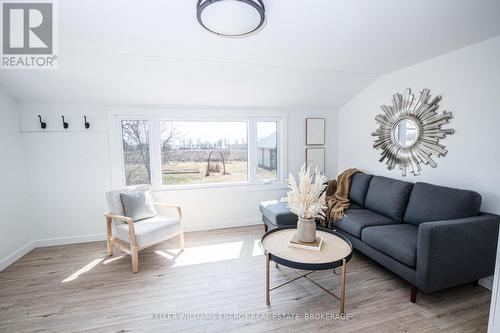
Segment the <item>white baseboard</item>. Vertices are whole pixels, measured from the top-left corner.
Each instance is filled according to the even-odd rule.
[[[33,242],[28,243],[28,244],[17,250],[5,258],[0,261],[0,271],[4,270],[6,268],[13,263],[28,253],[34,248],[33,246]]]
[[[478,281],[479,285],[480,285],[492,291],[493,283],[494,276],[488,276],[488,277],[481,279]]]
[[[98,241],[102,241],[106,239],[104,234],[92,234],[90,235],[61,237],[44,239],[36,240],[32,242],[34,248],[52,246],[63,245],[83,243],[90,242]]]

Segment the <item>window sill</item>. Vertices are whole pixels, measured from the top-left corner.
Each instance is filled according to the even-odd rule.
[[[192,191],[205,190],[228,189],[236,189],[252,191],[256,190],[260,191],[265,190],[286,190],[288,187],[285,182],[281,182],[261,183],[253,184],[245,182],[239,182],[237,183],[230,183],[208,184],[179,185],[164,186],[154,187],[151,189],[155,192],[172,191]]]

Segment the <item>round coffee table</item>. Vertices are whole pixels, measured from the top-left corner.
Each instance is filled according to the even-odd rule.
[[[340,301],[340,313],[344,313],[345,297],[346,269],[346,265],[352,256],[352,246],[349,240],[344,236],[335,231],[329,229],[318,227],[317,232],[317,236],[322,237],[323,242],[320,251],[309,250],[291,247],[287,244],[296,230],[295,226],[277,228],[269,231],[264,234],[261,240],[262,247],[266,257],[266,304],[270,305],[270,291],[276,289],[301,278],[305,278],[312,282],[322,289],[336,298]],[[333,270],[338,267],[342,267],[340,287],[340,296],[336,295],[315,281],[308,277],[312,273],[319,270]],[[292,268],[302,270],[310,271],[291,280],[274,287],[270,288],[270,261]]]

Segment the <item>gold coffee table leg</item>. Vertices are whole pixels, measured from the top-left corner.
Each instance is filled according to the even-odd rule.
[[[346,273],[346,259],[343,259],[343,261],[341,273],[341,283],[340,288],[341,286],[340,305],[340,313],[343,314],[344,314],[345,301],[345,293]]]
[[[266,253],[266,305],[270,305],[270,290],[269,292],[270,286],[270,258],[269,253]]]

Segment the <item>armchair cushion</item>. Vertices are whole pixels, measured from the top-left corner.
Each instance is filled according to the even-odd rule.
[[[154,217],[158,215],[155,209],[153,200],[151,194],[150,189],[145,191],[133,191],[126,193],[120,193],[120,197],[123,205],[125,216],[132,218],[134,221],[139,221],[148,218]]]
[[[180,226],[180,221],[176,219],[157,216],[156,217],[148,218],[134,223],[137,246],[141,248],[158,243],[171,237],[176,235],[181,231]],[[129,229],[128,224],[121,224],[116,227],[116,237],[126,242],[130,243],[129,234]]]

